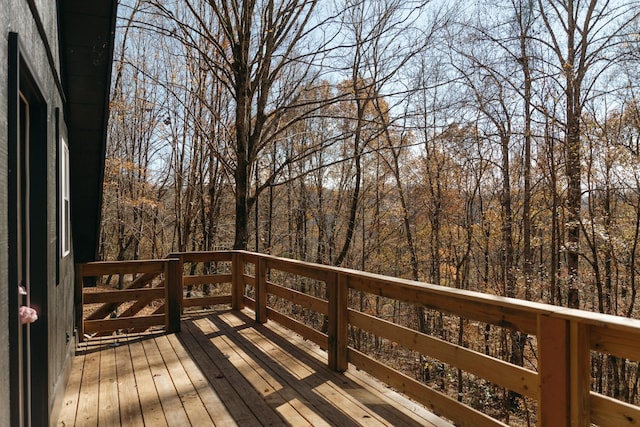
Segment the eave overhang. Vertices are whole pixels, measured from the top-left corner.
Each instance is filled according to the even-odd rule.
[[[73,247],[76,262],[95,261],[98,249],[108,116],[108,112],[117,4],[116,0],[59,0],[60,43],[62,66],[62,79],[67,101],[65,110],[70,158],[71,216]]]

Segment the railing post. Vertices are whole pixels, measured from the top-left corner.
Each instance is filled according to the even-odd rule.
[[[77,338],[80,342],[84,341],[83,299],[83,264],[75,264],[75,284],[74,303],[76,312],[75,313],[75,318]]]
[[[589,399],[590,385],[589,379],[590,371],[590,361],[589,344],[586,326],[548,315],[542,314],[538,316],[538,345],[539,349],[538,368],[540,379],[540,393],[538,407],[538,425],[545,426],[565,426],[588,427],[590,423]]]
[[[244,306],[243,297],[244,299],[244,270],[245,270],[243,253],[237,252],[233,252],[232,257],[232,309],[237,310],[241,310]]]
[[[545,315],[538,315],[538,348],[539,352],[538,363],[538,369],[540,380],[540,393],[538,405],[538,426],[569,426],[570,417],[569,389],[570,385],[569,348],[569,326],[567,321]]]
[[[330,369],[340,372],[346,371],[348,367],[348,354],[347,350],[348,326],[348,276],[337,273],[330,273],[326,283],[327,288],[328,306],[328,365]]]
[[[256,305],[255,310],[256,321],[259,323],[267,323],[267,262],[263,257],[258,255],[255,266],[255,301]]]
[[[165,314],[166,318],[165,323],[166,331],[169,333],[179,332],[181,327],[180,323],[181,319],[183,290],[182,281],[182,275],[183,271],[181,259],[168,259],[165,265]]]
[[[570,321],[570,355],[571,380],[570,384],[571,426],[578,427],[587,427],[591,425],[590,415],[591,365],[589,333],[589,325],[582,324],[576,321]]]
[[[179,311],[181,316],[183,314],[184,284],[184,278],[183,280],[184,272],[184,253],[172,252],[165,256],[165,259],[170,260],[174,259],[178,261],[176,276],[175,278],[180,284],[176,286],[180,289],[179,295],[180,307]],[[176,291],[176,297],[178,292]]]

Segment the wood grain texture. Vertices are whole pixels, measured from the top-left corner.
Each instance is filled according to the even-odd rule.
[[[329,370],[326,366],[327,354],[312,343],[272,322],[262,325],[256,323],[251,312],[222,311],[183,318],[182,332],[173,334],[143,333],[91,339],[79,345],[63,408],[57,426],[95,426],[102,425],[141,426],[255,426],[280,425],[311,426],[451,426],[448,422],[439,418],[412,402],[356,371],[347,375]]]

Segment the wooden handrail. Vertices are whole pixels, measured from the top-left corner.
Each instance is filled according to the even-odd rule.
[[[348,327],[357,328],[393,342],[537,401],[538,425],[560,426],[565,425],[588,426],[592,423],[603,425],[630,426],[640,422],[640,408],[590,391],[591,352],[599,352],[640,362],[640,320],[631,319],[456,289],[336,267],[327,266],[243,251],[220,251],[169,254],[178,263],[164,272],[170,283],[180,282],[179,287],[170,287],[167,296],[169,311],[166,322],[175,328],[176,314],[186,306],[182,290],[183,263],[231,262],[230,272],[217,275],[188,275],[188,284],[231,282],[231,294],[222,300],[238,310],[246,306],[253,308],[258,322],[274,320],[327,349],[329,368],[339,371],[345,371],[350,363],[376,377],[460,425],[504,425],[499,421],[413,379],[348,345]],[[525,368],[376,317],[347,306],[349,291],[362,292],[403,302],[534,336],[538,359],[535,368]],[[269,305],[270,296],[285,299],[296,305],[315,312],[326,318],[325,332],[310,327]],[[324,283],[324,295],[319,297],[302,293],[274,280],[272,272],[281,272],[291,276]],[[78,268],[80,276],[91,268],[85,265]],[[111,296],[106,299],[112,304],[120,299]]]
[[[602,352],[640,362],[640,320],[631,319],[433,285],[342,268],[320,265],[255,253],[236,252],[234,256],[243,266],[234,266],[235,277],[245,277],[233,290],[243,291],[245,286],[256,286],[256,299],[244,297],[247,305],[252,305],[260,322],[265,322],[264,316],[282,323],[328,350],[328,365],[338,371],[346,370],[348,361],[461,425],[503,425],[498,421],[478,412],[388,367],[347,345],[348,324],[396,342],[402,341],[408,347],[538,401],[538,425],[558,426],[565,425],[589,426],[591,422],[606,425],[636,425],[640,420],[640,408],[593,392],[590,388],[591,351]],[[496,359],[351,309],[346,304],[349,289],[389,298],[536,336],[538,347],[537,372]],[[266,305],[266,291],[309,309],[328,314],[328,334],[319,333]],[[269,270],[276,270],[301,277],[325,282],[327,298],[321,309],[316,297],[302,298],[299,292],[265,280]],[[254,264],[256,273],[253,277],[243,273],[247,264]]]

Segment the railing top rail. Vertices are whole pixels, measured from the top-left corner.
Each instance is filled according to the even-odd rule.
[[[538,315],[550,316],[587,325],[607,328],[630,333],[640,333],[640,320],[636,319],[581,310],[472,291],[453,288],[346,268],[319,264],[271,255],[239,250],[226,250],[222,251],[208,251],[176,252],[168,254],[167,258],[159,260],[113,261],[102,261],[90,263],[92,272],[101,267],[120,265],[126,265],[125,271],[143,264],[164,263],[169,258],[180,258],[184,261],[202,261],[208,258],[212,261],[230,257],[234,254],[241,254],[250,262],[256,262],[260,258],[268,264],[287,272],[285,266],[291,266],[291,271],[300,275],[309,274],[309,277],[320,280],[330,280],[330,275],[339,274],[348,277],[353,286],[386,296],[401,299],[407,302],[421,304],[438,309],[438,302],[446,298],[449,302],[442,310],[461,314],[471,304],[481,307],[486,306],[509,314],[510,318],[519,316],[530,319],[523,327],[526,331]],[[509,321],[503,323],[508,326]],[[458,310],[456,304],[460,304]]]
[[[171,258],[156,260],[138,260],[116,261],[97,261],[77,264],[83,277],[91,276],[115,274],[150,273],[161,273],[168,262],[178,260]]]
[[[383,293],[385,288],[392,287],[403,289],[405,295],[414,295],[421,294],[425,297],[416,302],[420,303],[432,296],[446,297],[451,300],[474,304],[491,306],[507,310],[514,314],[531,315],[546,315],[593,326],[607,327],[612,329],[640,333],[640,320],[636,319],[569,308],[542,303],[454,288],[388,276],[340,267],[324,265],[266,254],[262,254],[246,251],[224,251],[240,253],[253,257],[258,257],[270,261],[276,261],[280,267],[286,265],[308,268],[326,273],[336,273],[344,275],[356,283],[369,283],[371,287],[378,289]]]
[[[251,254],[251,252],[242,251],[226,250],[222,250],[218,251],[197,251],[175,252],[171,252],[166,255],[165,258],[172,258],[181,257],[188,256],[186,257],[193,256],[204,256],[208,255],[210,256],[215,254],[222,255],[231,255],[237,252],[246,252],[247,254]]]
[[[128,260],[116,261],[112,260],[102,261],[95,261],[84,263],[80,263],[80,265],[102,266],[121,265],[126,266],[130,266],[156,264],[162,264],[166,263],[169,259],[140,259],[138,260]]]

